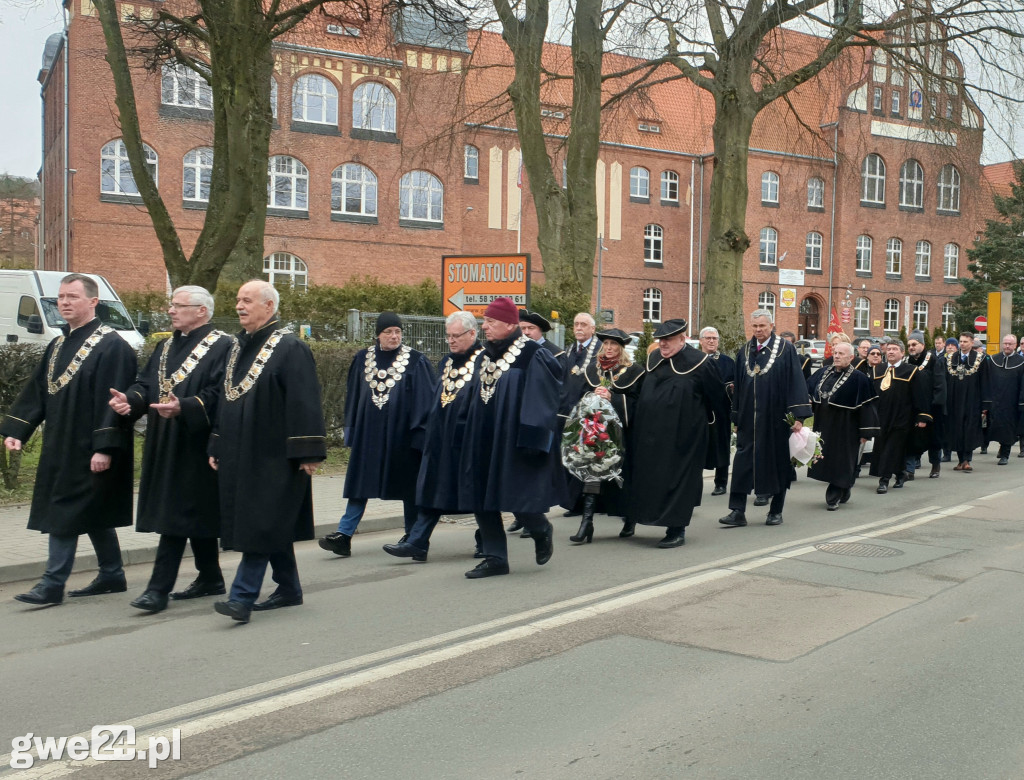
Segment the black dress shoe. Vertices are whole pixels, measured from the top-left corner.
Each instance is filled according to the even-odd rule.
[[[526,527],[522,527],[520,534],[519,533],[520,538],[531,538],[531,533]]]
[[[214,582],[197,579],[182,591],[169,593],[169,598],[173,600],[185,600],[208,596],[221,595],[227,593],[223,580]]]
[[[493,558],[486,558],[473,569],[465,573],[466,578],[473,579],[509,574],[509,567],[507,563]]]
[[[38,582],[30,591],[13,596],[15,600],[24,603],[36,606],[57,605],[63,602],[63,586],[48,586]]]
[[[755,498],[752,505],[759,507],[768,505],[772,497],[768,495],[755,495]]]
[[[720,524],[732,527],[739,527],[746,526],[747,524],[744,513],[738,510],[732,510],[728,515],[719,519]]]
[[[766,525],[770,526],[774,526],[779,525],[783,523],[783,517],[781,513],[768,513],[766,517]]]
[[[567,518],[572,517],[582,516],[582,510],[570,509],[563,513],[563,517]]]
[[[839,502],[838,501],[834,502],[827,502],[826,505],[827,511],[834,511],[838,510],[839,506]]]
[[[1024,458],[1024,450],[1021,450],[1018,455],[1017,457],[1020,458]]]
[[[988,454],[988,448],[986,447],[984,447],[980,449],[980,454]]]
[[[295,597],[289,597],[275,591],[265,601],[254,604],[252,608],[253,611],[264,611],[287,607],[298,606],[303,604],[303,599],[302,595]]]
[[[389,544],[383,545],[383,550],[387,553],[396,557],[411,558],[415,561],[423,562],[427,562],[427,552],[406,542],[402,542],[395,544]]]
[[[318,540],[319,546],[323,549],[331,552],[342,557],[351,557],[351,536],[338,532],[334,532]]]
[[[252,608],[240,602],[232,600],[215,602],[214,608],[217,613],[227,616],[240,623],[248,623],[250,618]]]
[[[623,519],[623,527],[619,534],[619,538],[628,538],[634,536],[635,532],[636,523],[627,519]]]
[[[486,557],[485,553],[481,550],[478,549],[474,551],[473,559],[481,559],[486,558]]]
[[[130,606],[145,611],[153,613],[162,611],[167,608],[168,600],[168,596],[153,590],[147,590],[140,596],[130,602]]]
[[[929,474],[929,478],[939,478],[940,474],[940,464],[935,464],[931,466],[931,470]]]
[[[126,581],[123,577],[119,578],[102,578],[97,576],[90,584],[83,588],[69,591],[68,594],[71,597],[84,597],[89,596],[123,592],[127,591],[127,586]]]
[[[535,560],[538,565],[544,565],[551,559],[553,552],[553,525],[548,521],[546,531],[538,533],[531,534],[535,544]]]
[[[1008,465],[1008,457],[1003,456],[1005,457],[1000,457],[998,461],[997,460],[997,465]]]
[[[941,462],[951,462],[951,455],[945,455],[941,458]]]
[[[888,491],[888,481],[880,481],[875,493],[882,494],[886,494]]]
[[[894,489],[899,489],[903,488],[905,483],[905,479],[903,475],[899,475],[895,480],[893,486]]]
[[[685,545],[685,527],[681,528],[667,528],[666,535],[656,546],[661,549],[669,549],[679,547]]]
[[[524,527],[519,520],[515,520],[506,529],[509,534],[515,533],[521,531]]]
[[[718,496],[726,494],[726,488],[720,485],[716,485],[713,490],[711,494],[713,496]]]
[[[906,472],[903,476],[904,482],[915,481],[915,472]]]

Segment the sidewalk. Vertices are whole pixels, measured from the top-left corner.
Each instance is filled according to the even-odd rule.
[[[39,579],[45,567],[48,545],[48,535],[27,530],[29,504],[0,506],[0,539],[4,540],[0,548],[0,583]],[[318,475],[313,477],[314,512],[316,536],[321,536],[336,530],[338,520],[342,515],[346,502],[342,495],[344,475]],[[154,561],[159,535],[152,533],[137,533],[132,527],[117,529],[125,565],[148,563]],[[403,528],[402,502],[370,499],[358,532],[369,532]],[[96,568],[96,558],[88,538],[84,536],[80,541],[74,567],[75,573]],[[190,550],[186,547],[186,556],[191,555]]]

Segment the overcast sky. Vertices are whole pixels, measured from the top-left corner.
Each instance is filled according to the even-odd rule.
[[[46,37],[62,29],[60,0],[0,0],[0,71],[3,86],[0,95],[0,105],[4,106],[5,119],[0,123],[0,172],[27,177],[35,177],[41,164],[40,145],[40,99],[37,79]],[[1024,130],[1019,123],[1013,122],[1016,134],[1011,150],[991,132],[986,132],[985,162],[1003,161],[1015,156],[1024,156]],[[997,117],[989,116],[990,127]]]

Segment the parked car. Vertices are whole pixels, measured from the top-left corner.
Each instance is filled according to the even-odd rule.
[[[643,332],[633,332],[629,334],[631,340],[626,344],[625,348],[630,357],[636,362],[637,358],[635,353]],[[687,344],[692,347],[699,350],[700,348],[700,343],[698,339],[687,338]]]
[[[812,361],[812,367],[816,368],[821,365],[825,355],[826,342],[823,340],[814,340],[802,339],[795,342],[794,346],[799,354],[811,357]]]

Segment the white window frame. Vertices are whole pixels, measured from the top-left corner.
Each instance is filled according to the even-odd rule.
[[[758,297],[758,309],[762,309],[770,311],[772,314],[772,318],[774,321],[776,309],[776,298],[775,294],[769,291],[762,291]]]
[[[901,109],[901,92],[895,89],[891,91],[891,97],[890,110],[892,114],[899,114]]]
[[[213,106],[212,89],[209,83],[194,70],[181,63],[165,63],[162,68],[161,75],[161,105],[211,110]]]
[[[942,330],[947,332],[955,326],[955,305],[951,302],[947,302],[943,304],[941,314],[941,324]]]
[[[915,277],[930,277],[931,249],[931,243],[925,240],[919,240],[916,245],[915,254]]]
[[[960,251],[959,246],[954,243],[947,243],[944,248],[944,279],[952,281],[958,279],[958,266]]]
[[[886,255],[886,274],[889,274],[898,276],[902,274],[902,253],[903,241],[895,236],[887,240]]]
[[[662,301],[663,297],[662,292],[659,288],[648,288],[644,290],[643,303],[643,321],[657,323],[661,323],[662,305]]]
[[[873,240],[871,236],[863,235],[858,236],[855,253],[856,261],[856,271],[863,273],[872,273]]]
[[[899,309],[900,307],[899,300],[895,298],[885,300],[884,309],[883,330],[887,332],[894,332],[899,331]]]
[[[331,213],[371,217],[377,217],[378,195],[377,176],[367,167],[358,163],[349,162],[337,167],[332,173],[331,182]],[[350,201],[358,200],[358,210],[349,209]]]
[[[327,77],[318,73],[306,73],[296,79],[292,94],[292,120],[306,123],[327,125],[337,127],[339,98],[337,86]]]
[[[198,147],[188,151],[183,158],[183,201],[208,203],[210,198],[210,192],[212,176],[213,152],[212,147]],[[191,187],[192,193],[188,192]]]
[[[394,93],[387,87],[379,82],[367,81],[359,84],[354,90],[352,97],[352,109],[353,113],[352,128],[389,133],[396,133],[396,99]]]
[[[139,191],[132,173],[125,144],[119,137],[107,143],[101,149],[101,193],[112,195],[139,196]],[[154,184],[158,184],[158,154],[144,142],[143,149],[146,160],[146,166],[149,171]]]
[[[673,171],[663,171],[661,175],[661,200],[667,202],[679,202],[679,174]]]
[[[661,226],[656,224],[647,224],[644,229],[644,259],[645,263],[652,263],[663,264],[663,242],[664,232]]]
[[[282,209],[308,212],[309,173],[304,164],[296,158],[286,155],[274,155],[268,159],[268,207],[274,209]]]
[[[287,280],[293,289],[304,292],[308,289],[308,267],[302,259],[288,252],[274,252],[266,257],[264,261],[264,272],[268,277],[268,281],[273,285]]]
[[[479,149],[475,146],[471,144],[466,144],[464,148],[464,178],[470,180],[479,181]]]
[[[824,180],[819,177],[813,177],[808,181],[807,192],[807,206],[810,208],[824,208],[824,202],[825,184]]]
[[[439,179],[426,171],[414,170],[403,175],[400,180],[400,219],[443,224],[443,185]]]
[[[642,198],[649,199],[650,189],[650,174],[647,168],[637,166],[630,169],[630,198]]]
[[[779,204],[780,178],[778,174],[772,171],[767,171],[762,174],[761,181],[761,199],[762,203]]]
[[[960,213],[961,179],[958,169],[953,164],[947,164],[941,169],[937,184],[938,196],[938,210],[950,213]]]
[[[900,207],[919,209],[923,208],[924,179],[924,169],[916,159],[908,159],[901,165],[899,184],[899,203]]]
[[[886,168],[884,160],[877,154],[873,153],[866,156],[862,163],[861,174],[862,178],[861,199],[863,203],[879,204],[885,205]]]
[[[865,297],[860,297],[855,300],[854,309],[854,330],[870,330],[870,300]]]
[[[823,235],[813,230],[806,235],[805,244],[805,270],[822,270],[823,242]]]
[[[881,111],[883,102],[883,88],[877,86],[873,88],[872,107],[874,111]]]
[[[761,229],[759,239],[759,265],[766,266],[777,266],[778,252],[778,232],[773,228],[767,226]]]
[[[912,319],[912,326],[914,330],[927,331],[929,308],[927,301],[919,300],[913,304]]]

